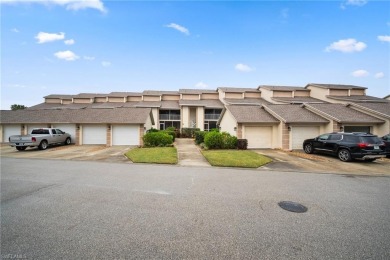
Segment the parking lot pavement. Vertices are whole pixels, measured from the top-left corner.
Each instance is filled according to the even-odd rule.
[[[100,161],[109,162],[132,163],[129,159],[124,156],[124,152],[125,153],[132,148],[128,146],[114,146],[108,147],[104,145],[88,145],[78,146],[74,145],[64,146],[56,146],[50,147],[46,150],[40,150],[36,148],[29,148],[24,151],[17,151],[16,149],[5,144],[1,144],[1,157],[22,158],[47,159],[79,160],[80,161]]]
[[[306,154],[302,151],[291,151],[293,152],[278,150],[265,149],[263,150],[255,150],[256,152],[272,158],[273,162],[262,167],[263,169],[270,170],[295,171],[307,172],[324,173],[350,174],[369,175],[390,175],[390,159],[386,158],[378,159],[373,162],[358,161],[346,162],[342,162],[337,158],[332,156],[315,154]]]

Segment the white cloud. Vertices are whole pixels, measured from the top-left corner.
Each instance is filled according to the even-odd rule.
[[[70,40],[66,40],[63,42],[67,45],[72,45],[76,42],[72,39],[68,39]]]
[[[348,0],[344,3],[347,5],[359,6],[363,6],[363,5],[367,4],[368,1],[366,0]]]
[[[172,24],[166,25],[166,27],[171,28],[172,28],[183,33],[187,35],[191,34],[190,33],[188,29],[182,26],[175,23],[170,23]]]
[[[384,77],[384,73],[383,72],[379,72],[377,73],[373,76],[377,79],[383,78]]]
[[[325,51],[329,52],[332,51],[340,51],[346,53],[359,52],[364,50],[367,46],[364,42],[359,42],[355,39],[350,38],[350,39],[339,40],[339,41],[333,43],[327,47],[326,47]]]
[[[247,65],[240,63],[235,65],[235,69],[242,72],[250,72],[254,70],[254,69]]]
[[[89,56],[84,56],[83,58],[86,60],[91,60],[89,61],[95,60],[95,57]]]
[[[63,40],[65,38],[65,34],[63,32],[56,34],[57,33],[53,33],[39,32],[35,37],[38,41],[39,44],[43,43],[55,41],[59,40]]]
[[[16,28],[12,28],[11,31],[15,33],[19,33],[20,31]]]
[[[196,84],[195,85],[196,88],[199,88],[204,89],[208,87],[209,86],[205,83],[201,81]]]
[[[103,67],[107,67],[111,66],[111,62],[107,61],[102,61],[101,64]]]
[[[60,51],[54,54],[58,59],[62,59],[68,61],[74,61],[80,58],[77,55],[71,51],[67,50],[69,51]]]
[[[59,5],[64,7],[68,10],[75,10],[75,11],[89,8],[94,9],[96,9],[102,12],[102,13],[106,13],[107,11],[104,6],[102,0],[0,0],[2,4],[3,3],[23,3],[21,4],[29,3],[33,3],[47,5]]]
[[[383,36],[378,36],[378,39],[379,41],[390,42],[390,36],[389,35],[385,35]]]
[[[362,70],[357,70],[351,73],[353,75],[351,76],[358,77],[367,77],[369,74],[369,72],[365,70],[360,69]]]

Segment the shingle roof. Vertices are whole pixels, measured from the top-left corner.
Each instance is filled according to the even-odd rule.
[[[261,92],[256,88],[239,88],[225,87],[221,87],[217,89],[224,91],[225,92],[235,92],[239,93],[246,92]]]
[[[361,95],[342,96],[331,96],[329,95],[325,97],[336,100],[348,101],[355,102],[380,102],[385,103],[390,101],[380,98],[371,96]]]
[[[72,95],[58,94],[51,94],[43,97],[46,98],[51,98],[66,99],[71,99],[76,95]]]
[[[153,108],[151,107],[157,108],[161,107],[161,101],[140,101],[139,103],[138,101],[136,105],[135,103],[135,107],[140,107]]]
[[[142,96],[142,93],[136,92],[112,92],[106,96],[111,97],[120,97],[137,96]]]
[[[28,108],[27,110],[38,110],[57,109],[83,109],[88,107],[92,105],[93,104],[78,103],[65,104],[47,103],[42,103]],[[94,104],[96,103],[92,103]]]
[[[141,93],[144,95],[151,95],[155,96],[162,95],[179,95],[179,92],[177,91],[162,91],[150,90],[146,90]]]
[[[108,95],[109,94],[99,93],[79,93],[81,94],[74,95],[73,98],[88,98],[103,97],[107,97]]]
[[[270,104],[268,105],[264,105],[265,109],[286,123],[328,123],[330,121],[304,108],[300,105],[280,104]]]
[[[390,102],[382,103],[368,103],[370,102],[358,103],[357,102],[351,104],[352,108],[354,106],[365,109],[366,110],[373,113],[390,118]]]
[[[226,106],[227,110],[229,110],[238,123],[278,123],[279,121],[269,113],[259,106],[239,106],[236,105],[232,106]]]
[[[225,97],[224,101],[229,105],[257,105],[268,104],[269,102],[261,98],[253,98],[235,99],[226,99]]]
[[[333,104],[327,103],[329,104],[304,104],[305,107],[314,112],[323,116],[331,118],[336,121],[342,123],[383,123],[384,121],[372,116],[363,113],[346,106],[342,104]]]
[[[161,105],[160,109],[180,109],[179,102],[180,101],[161,101]]]
[[[314,83],[310,83],[306,85],[305,88],[308,88],[309,86],[313,86],[321,88],[330,89],[366,89],[368,88],[357,86],[351,85],[333,84],[322,84]]]
[[[211,100],[213,99],[208,100],[204,99],[206,100],[180,100],[179,103],[180,106],[200,106],[210,108],[222,108],[224,107],[222,102],[219,100]]]
[[[272,100],[279,102],[291,104],[295,104],[310,103],[326,103],[326,102],[315,98],[309,97],[273,97]]]
[[[293,91],[297,90],[304,91],[311,91],[303,87],[291,86],[278,86],[264,85],[260,85],[258,88],[259,90],[264,89],[270,90],[283,91]]]
[[[179,89],[179,93],[182,94],[194,94],[211,93],[217,93],[217,91],[215,90],[198,89],[197,89]]]
[[[69,109],[55,110],[18,110],[14,111],[6,110],[1,110],[1,123],[125,123],[142,124],[146,122],[149,115],[150,115],[151,109],[147,108],[116,108],[114,109],[87,109],[73,110]]]

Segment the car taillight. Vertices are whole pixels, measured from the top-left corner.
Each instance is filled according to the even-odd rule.
[[[358,147],[361,148],[365,148],[369,145],[366,143],[358,143]]]
[[[32,142],[36,142],[36,138],[34,137],[32,137]]]

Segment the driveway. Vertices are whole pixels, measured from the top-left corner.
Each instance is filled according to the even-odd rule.
[[[301,151],[288,152],[280,150],[265,149],[263,150],[253,150],[256,152],[267,156],[273,159],[273,162],[260,168],[262,170],[311,172],[320,173],[355,174],[364,175],[390,175],[390,159],[381,159],[374,162],[368,162],[356,161],[345,163],[334,157],[323,155],[315,155],[317,154],[308,155]],[[1,144],[1,157],[22,158],[47,159],[78,160],[79,161],[97,161],[123,163],[133,163],[123,155],[132,148],[128,146],[114,146],[108,147],[104,145],[89,145],[75,146],[77,145],[51,147],[43,151],[36,148],[29,148],[25,151],[19,151],[5,144]],[[195,164],[191,163],[186,166],[206,166],[202,164]]]
[[[311,154],[307,154],[302,151],[294,151],[290,152],[286,151],[266,149],[268,150],[255,150],[256,152],[267,156],[273,159],[272,163],[268,164],[261,168],[268,170],[295,171],[306,172],[327,173],[348,174],[371,175],[390,175],[390,159],[386,158],[378,159],[373,162],[358,161],[348,162],[341,162],[338,158],[326,155]]]
[[[128,146],[114,146],[108,147],[104,145],[88,145],[78,146],[74,145],[64,146],[58,146],[50,147],[46,150],[40,150],[37,148],[28,148],[24,151],[17,151],[16,149],[5,144],[1,144],[1,157],[22,158],[49,159],[77,160],[86,161],[98,161],[111,162],[130,163],[132,162],[123,155],[123,154],[132,148]]]

